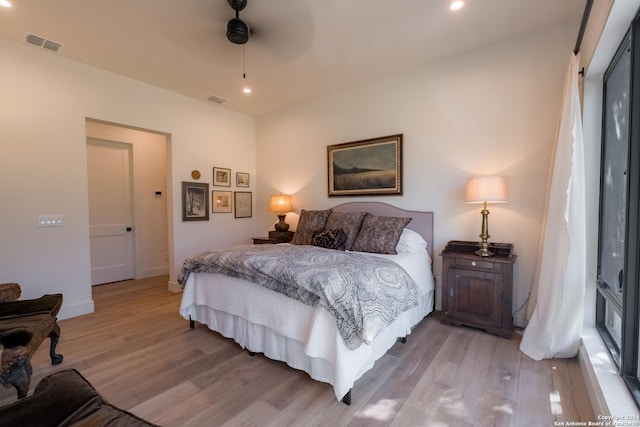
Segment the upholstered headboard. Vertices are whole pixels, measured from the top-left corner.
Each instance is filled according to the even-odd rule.
[[[341,212],[368,212],[374,215],[408,218],[412,218],[412,220],[406,227],[418,233],[424,238],[427,243],[427,252],[433,261],[433,212],[409,211],[385,203],[377,202],[349,202],[333,207],[333,210]]]

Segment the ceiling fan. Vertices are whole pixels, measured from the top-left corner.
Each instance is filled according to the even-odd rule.
[[[246,44],[249,38],[249,28],[247,24],[239,18],[239,12],[245,8],[247,4],[247,0],[228,0],[228,4],[235,10],[236,16],[227,23],[227,29],[226,34],[227,38],[231,43],[238,44]]]
[[[226,37],[228,41],[235,45],[245,46],[251,37],[252,48],[251,53],[253,63],[265,66],[269,64],[288,62],[296,58],[307,50],[315,37],[315,23],[307,4],[298,0],[287,0],[253,1],[250,9],[245,9],[249,0],[225,0],[235,12],[235,17],[226,22]],[[251,25],[241,19],[240,12],[244,10],[245,16],[248,12]],[[297,19],[288,19],[287,16],[295,16]]]

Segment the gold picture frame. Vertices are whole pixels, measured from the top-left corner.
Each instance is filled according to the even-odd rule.
[[[328,196],[335,196],[402,195],[402,146],[403,134],[388,136],[327,146],[328,172]]]

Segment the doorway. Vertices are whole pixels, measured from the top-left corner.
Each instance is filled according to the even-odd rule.
[[[126,147],[129,151],[129,184],[125,184],[125,178],[111,178],[118,186],[129,190],[129,223],[125,220],[119,222],[114,220],[110,223],[119,225],[113,227],[116,232],[124,227],[125,237],[132,241],[132,256],[126,255],[134,264],[133,274],[128,278],[141,279],[169,274],[170,251],[169,247],[170,237],[170,210],[171,196],[167,190],[170,184],[170,136],[164,133],[86,118],[87,157],[95,145],[112,149]],[[124,259],[117,258],[129,253],[126,247],[116,254],[112,254],[106,265],[125,265]],[[101,189],[94,189],[90,182],[88,199],[101,198]],[[94,251],[91,247],[92,271],[94,270]],[[88,159],[88,177],[93,173]],[[91,282],[108,283],[102,279]],[[99,163],[106,163],[100,157]],[[124,170],[125,165],[117,167]],[[112,165],[110,169],[117,168]],[[88,216],[93,216],[91,211]]]

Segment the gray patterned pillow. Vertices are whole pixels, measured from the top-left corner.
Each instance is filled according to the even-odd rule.
[[[302,209],[300,215],[298,225],[293,238],[290,243],[298,245],[311,245],[313,234],[324,229],[329,215],[331,213],[331,209],[318,211],[309,211]]]
[[[327,220],[325,228],[328,230],[340,229],[344,231],[346,235],[346,239],[342,248],[339,249],[351,250],[353,244],[359,231],[365,215],[365,212],[344,212],[332,211]]]
[[[311,244],[315,246],[321,247],[329,249],[337,249],[344,248],[344,243],[347,237],[346,233],[341,229],[331,229],[329,230],[324,230],[314,233]]]
[[[361,228],[351,248],[352,251],[387,254],[396,254],[396,247],[403,229],[413,218],[405,218],[377,216],[367,213],[364,218]]]

